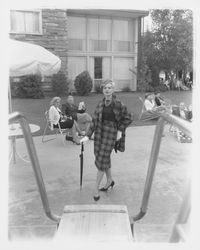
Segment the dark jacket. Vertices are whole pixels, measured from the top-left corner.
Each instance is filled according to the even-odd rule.
[[[162,102],[164,102],[164,100],[160,97],[155,97],[155,102],[157,106],[161,106]]]
[[[62,106],[62,111],[66,116],[71,117],[72,117],[72,119],[77,121],[77,113],[83,113],[86,111],[84,110],[78,110],[78,106],[74,105],[76,104],[69,105],[71,104],[67,103],[63,105]]]

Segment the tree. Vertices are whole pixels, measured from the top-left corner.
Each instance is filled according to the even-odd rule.
[[[154,75],[155,79],[151,82],[157,86],[158,80],[158,75],[161,70],[165,70],[169,75],[172,72],[176,72],[180,70],[184,72],[191,71],[192,69],[192,55],[193,51],[192,44],[193,44],[192,13],[190,10],[176,10],[164,9],[162,10],[151,10],[150,13],[153,23],[153,27],[152,31],[147,31],[143,38],[143,44],[144,56],[147,57],[146,63],[152,72],[152,78]]]

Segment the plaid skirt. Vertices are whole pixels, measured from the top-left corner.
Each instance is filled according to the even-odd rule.
[[[103,171],[107,169],[111,168],[111,153],[115,145],[116,140],[117,136],[117,126],[115,122],[109,121],[103,121],[101,125],[96,128],[94,132],[94,148],[95,160],[95,164],[98,170]]]

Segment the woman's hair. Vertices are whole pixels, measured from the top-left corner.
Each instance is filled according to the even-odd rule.
[[[148,96],[152,94],[150,93],[145,93],[145,98],[146,100]]]
[[[50,102],[50,106],[54,105],[57,101],[61,101],[61,98],[59,97],[53,97]]]
[[[101,87],[104,88],[107,84],[111,84],[114,89],[115,85],[114,81],[113,81],[110,79],[106,79],[106,80],[102,82]]]

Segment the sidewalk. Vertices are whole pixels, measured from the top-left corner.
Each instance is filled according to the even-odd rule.
[[[147,214],[143,219],[135,224],[135,228],[138,241],[143,242],[167,242],[182,199],[185,185],[190,169],[190,152],[192,144],[182,143],[178,143],[174,136],[169,131],[169,126],[165,127],[165,137],[163,137],[158,161],[155,173]],[[80,168],[79,161],[80,147],[67,141],[64,147],[61,138],[42,144],[41,137],[34,137],[34,140],[45,183],[52,212],[61,216],[64,205],[71,204],[94,204],[93,195],[93,191],[96,175],[96,169],[94,165],[93,145],[93,141],[89,141],[85,146],[84,159],[83,187],[80,191],[79,182],[79,176]],[[102,193],[98,204],[119,204],[126,205],[130,216],[134,216],[139,212],[145,181],[152,142],[155,126],[142,126],[127,128],[126,151],[123,153],[112,154],[112,174],[116,184],[113,189],[107,193]],[[10,164],[9,173],[9,220],[10,234],[11,238],[36,236],[45,237],[52,237],[55,231],[55,224],[45,216],[31,165],[17,158],[17,165]],[[17,150],[23,156],[27,155],[24,139],[17,139]],[[104,178],[102,185],[106,182]]]

